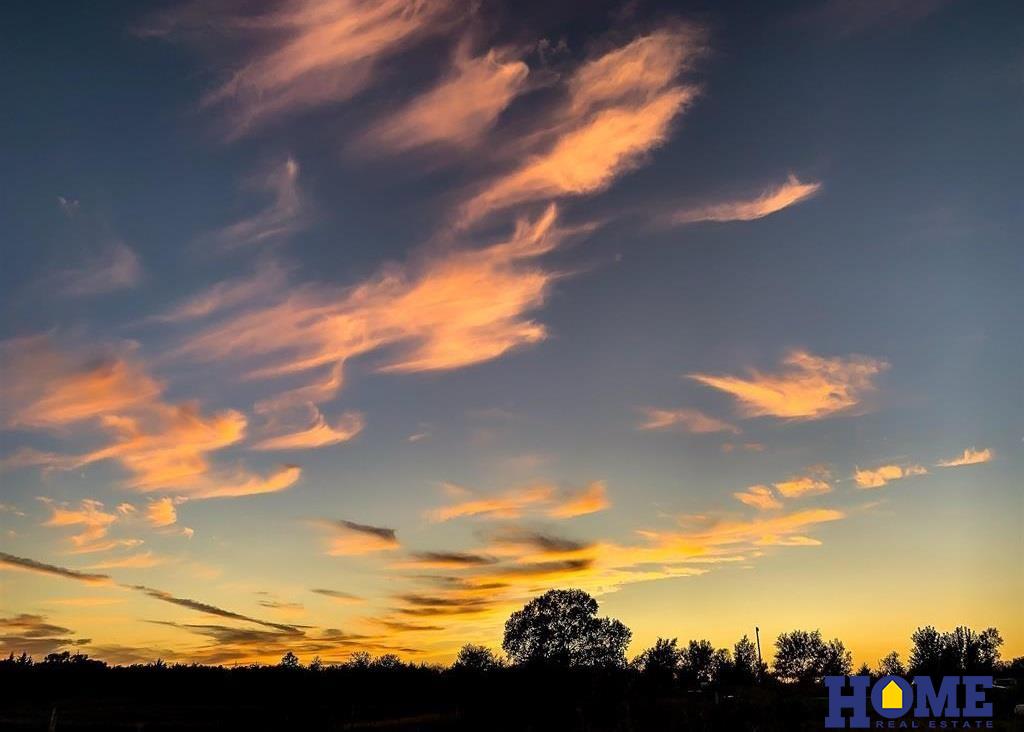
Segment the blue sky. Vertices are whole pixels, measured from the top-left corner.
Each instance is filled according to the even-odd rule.
[[[210,9],[201,3],[13,9],[1,52],[8,75],[4,136],[3,403],[0,615],[57,621],[68,637],[33,639],[30,650],[77,646],[114,661],[162,656],[217,662],[271,657],[286,648],[337,659],[362,646],[426,660],[446,659],[466,640],[497,645],[506,614],[546,587],[583,586],[634,630],[634,652],[661,634],[730,643],[757,624],[770,634],[804,625],[843,637],[859,659],[873,662],[921,624],[999,626],[1009,655],[1021,654],[1021,452],[1021,126],[1024,109],[1020,12],[1009,2],[632,3],[479,5],[287,0]],[[194,603],[230,610],[216,634]],[[26,648],[19,626],[8,625],[2,650]],[[224,643],[226,627],[258,631],[249,642]]]

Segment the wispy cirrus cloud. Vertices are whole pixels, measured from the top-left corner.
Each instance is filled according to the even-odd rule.
[[[354,594],[329,588],[314,588],[309,591],[329,598],[337,602],[345,604],[358,604],[366,601],[364,599]]]
[[[47,280],[47,284],[54,286],[59,293],[72,296],[82,296],[97,295],[135,287],[142,280],[143,272],[141,261],[135,251],[121,241],[115,240],[100,248],[89,261],[57,271]]]
[[[282,490],[294,484],[301,471],[297,466],[287,466],[265,477],[239,470],[228,472],[215,470],[208,455],[243,441],[249,421],[237,409],[204,414],[197,402],[172,404],[162,400],[164,384],[151,377],[130,351],[103,353],[97,358],[56,348],[50,336],[33,336],[0,343],[0,355],[5,372],[12,374],[3,404],[3,422],[7,428],[29,428],[60,432],[69,426],[106,437],[106,445],[77,455],[61,455],[23,450],[5,458],[6,468],[36,465],[67,470],[109,460],[120,464],[130,476],[126,485],[140,492],[169,491],[192,498],[241,496]]]
[[[287,283],[287,270],[274,262],[262,263],[251,275],[222,281],[180,302],[163,313],[149,319],[158,322],[177,323],[204,318],[253,301],[270,296],[284,288]]]
[[[809,199],[820,191],[822,184],[818,182],[801,182],[796,176],[790,175],[785,183],[766,189],[756,198],[733,200],[675,212],[669,216],[670,223],[681,224],[708,221],[714,222],[745,221],[760,219]]]
[[[643,419],[637,426],[638,430],[653,431],[679,430],[697,434],[725,432],[738,434],[742,431],[736,426],[722,420],[710,416],[698,410],[689,408],[667,409],[652,407],[643,407],[638,409],[643,414]]]
[[[879,488],[893,481],[916,475],[924,475],[929,471],[923,466],[914,464],[904,465],[888,464],[869,469],[855,469],[854,476],[854,481],[859,488],[866,489]]]
[[[68,354],[57,350],[50,335],[37,335],[11,339],[0,343],[0,364],[5,375],[5,389],[2,412],[4,424],[11,428],[56,429],[119,412],[134,410],[150,402],[162,392],[163,384],[147,374],[143,368],[122,353]]]
[[[288,158],[282,164],[251,183],[252,187],[271,196],[270,204],[256,213],[227,226],[205,237],[228,249],[244,246],[278,241],[302,229],[308,224],[307,208],[298,185],[300,167],[293,158]],[[233,295],[237,298],[246,293],[237,287],[219,293],[222,299],[227,295]]]
[[[319,411],[314,408],[315,415],[312,424],[308,427],[300,430],[263,439],[253,445],[252,450],[285,450],[308,449],[337,444],[351,440],[363,430],[365,423],[363,415],[357,412],[347,412],[342,414],[334,425],[330,425]]]
[[[168,558],[156,555],[151,551],[147,551],[136,554],[114,559],[109,559],[90,565],[88,569],[147,569],[164,564],[168,561]]]
[[[286,0],[270,10],[241,14],[197,2],[180,6],[153,18],[141,31],[144,35],[196,37],[205,44],[229,36],[242,40],[243,52],[238,69],[227,81],[205,95],[204,105],[225,110],[228,138],[237,138],[281,117],[350,99],[372,83],[379,62],[414,44],[441,26],[454,4],[446,1],[423,3],[412,0],[342,0]]]
[[[965,449],[961,455],[940,461],[936,464],[940,467],[957,467],[985,463],[991,461],[994,457],[994,451],[989,448],[979,449],[973,447]]]
[[[543,304],[556,275],[536,264],[536,259],[554,249],[568,233],[556,227],[557,211],[552,206],[535,222],[521,221],[509,239],[478,249],[458,249],[430,257],[415,265],[386,267],[375,277],[346,289],[307,286],[284,293],[281,299],[203,329],[183,345],[178,355],[206,361],[238,359],[264,364],[249,373],[253,378],[305,373],[324,368],[338,368],[331,378],[333,392],[341,382],[340,368],[349,359],[388,347],[391,354],[380,370],[396,373],[453,369],[492,360],[512,350],[545,339],[547,330],[527,316]]]
[[[820,419],[850,411],[862,405],[865,397],[876,390],[875,379],[890,366],[882,359],[856,355],[830,358],[817,356],[805,351],[796,350],[789,353],[782,361],[783,368],[774,373],[766,373],[751,369],[746,377],[697,373],[688,375],[691,379],[731,395],[737,400],[741,414],[747,417],[771,416],[785,419],[806,420]]]
[[[108,534],[110,526],[118,519],[117,515],[104,511],[102,502],[90,499],[83,499],[77,508],[55,503],[45,498],[41,500],[51,509],[51,515],[42,525],[49,527],[74,527],[79,529],[80,533],[68,537],[76,552],[84,553],[107,550],[116,544],[104,541]]]
[[[611,503],[607,495],[606,484],[602,481],[594,481],[578,490],[563,492],[562,496],[547,511],[547,515],[553,518],[571,518],[602,511],[610,507]]]
[[[395,564],[395,568],[444,569],[462,569],[493,564],[497,561],[494,557],[483,554],[460,552],[415,552],[405,559]]]
[[[568,81],[568,101],[554,116],[549,133],[534,136],[542,146],[521,165],[488,183],[462,207],[460,223],[464,227],[495,211],[533,201],[595,193],[608,187],[616,178],[637,166],[645,154],[666,142],[673,121],[697,96],[697,88],[675,83],[678,76],[703,49],[703,33],[691,27],[679,26],[657,31],[583,64]]]
[[[467,44],[460,44],[450,71],[437,85],[410,101],[405,107],[377,121],[363,138],[373,146],[398,151],[437,144],[464,147],[476,144],[495,123],[502,112],[524,88],[529,72],[528,66],[506,49],[492,49],[482,56],[470,56]]]
[[[748,520],[706,520],[703,526],[687,529],[681,532],[640,532],[645,536],[654,539],[664,546],[677,546],[681,548],[698,546],[708,548],[739,545],[754,546],[771,545],[802,544],[803,533],[818,525],[843,519],[845,515],[841,510],[827,508],[815,508],[788,513],[758,517]]]
[[[319,524],[331,530],[333,534],[329,540],[328,554],[332,556],[346,556],[367,554],[383,551],[394,551],[401,547],[394,529],[363,524],[347,520],[337,520],[335,521],[320,521]]]
[[[476,517],[491,520],[502,520],[519,518],[529,511],[538,512],[553,518],[570,518],[603,510],[610,506],[604,481],[595,481],[579,489],[561,489],[552,484],[540,483],[517,487],[495,494],[478,494],[459,486],[447,485],[447,493],[461,499],[454,503],[428,512],[428,518],[433,521],[442,522],[463,517]]]
[[[770,487],[763,485],[754,485],[749,487],[744,491],[735,492],[733,495],[736,499],[745,504],[756,508],[760,510],[772,510],[782,508],[782,503],[775,496]]]

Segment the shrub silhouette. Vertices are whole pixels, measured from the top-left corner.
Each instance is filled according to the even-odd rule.
[[[595,599],[582,590],[551,590],[529,602],[523,609],[514,612],[506,623],[502,647],[510,659],[517,664],[546,665],[562,667],[588,667],[621,668],[626,666],[625,651],[631,637],[631,631],[619,620],[595,617],[598,607]]]

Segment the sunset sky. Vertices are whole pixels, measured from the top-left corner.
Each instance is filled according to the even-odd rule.
[[[844,639],[859,664],[906,647],[917,625],[999,627],[1006,657],[1024,654],[1024,387],[1024,186],[1024,44],[1018,3],[915,0],[690,3],[292,0],[195,2],[16,3],[5,11],[0,286],[0,653],[75,650],[118,663],[163,659],[217,663],[277,660],[286,651],[336,662],[361,649],[427,662],[447,662],[465,641],[499,647],[505,617],[544,589],[582,587],[634,631],[631,656],[663,635],[729,646],[759,625],[766,655],[777,633],[801,627]]]

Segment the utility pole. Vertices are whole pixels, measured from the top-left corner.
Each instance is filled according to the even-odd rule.
[[[761,654],[761,647],[759,633],[759,627],[755,625],[755,632],[757,647],[758,659],[758,663],[757,676],[759,683],[762,679],[762,672],[763,664]]]

